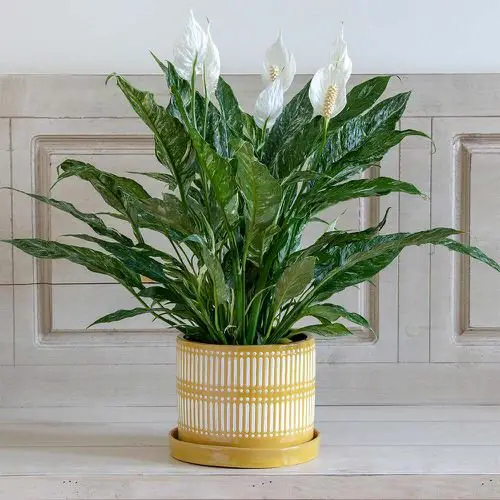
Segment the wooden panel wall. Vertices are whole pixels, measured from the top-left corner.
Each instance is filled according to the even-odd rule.
[[[377,278],[376,286],[366,285],[342,295],[339,301],[371,318],[377,335],[361,331],[351,338],[318,341],[318,404],[499,404],[500,396],[495,389],[500,372],[500,273],[438,248],[420,247],[408,250]],[[62,261],[35,263],[31,258],[2,244],[0,248],[0,406],[162,406],[175,404],[174,333],[142,317],[103,327],[86,328],[96,317],[134,302],[113,282]],[[478,245],[500,260],[500,75],[413,75],[393,80],[388,94],[412,89],[414,93],[401,128],[418,128],[431,136],[433,141],[412,137],[390,152],[382,164],[381,174],[413,182],[430,196],[424,199],[401,194],[336,208],[325,215],[333,219],[339,215],[339,227],[365,227],[391,206],[386,232],[420,230],[445,225],[463,229],[462,239]],[[78,158],[115,173],[160,170],[154,157],[151,137],[113,85],[104,86],[104,76],[0,76],[0,185],[46,194],[55,177],[56,166],[67,157]],[[38,206],[20,193],[0,190],[0,238],[37,236],[63,239],[65,234],[85,231],[85,227],[57,211]],[[71,201],[84,211],[104,209],[101,200],[84,184],[69,180],[55,187],[53,196]],[[257,75],[228,77],[245,109],[251,110],[262,83]],[[156,91],[161,102],[167,98],[166,86],[160,76],[132,76],[133,84]],[[156,181],[141,179],[153,194],[160,189]],[[303,86],[308,77],[298,77],[292,92]],[[318,227],[309,227],[306,238],[317,236]],[[151,242],[169,247],[155,235],[150,234]],[[355,76],[353,84],[367,77]]]

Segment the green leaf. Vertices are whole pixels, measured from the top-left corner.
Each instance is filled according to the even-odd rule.
[[[115,175],[98,169],[92,165],[77,160],[67,159],[58,168],[62,173],[58,176],[57,183],[64,179],[75,176],[89,182],[100,195],[107,204],[123,215],[129,216],[128,204],[128,198],[132,198],[141,200],[150,198],[150,196],[139,183],[133,180],[128,178]]]
[[[242,117],[243,119],[243,136],[249,140],[252,144],[256,144],[258,134],[260,133],[260,129],[257,125],[253,116],[247,113],[243,113]]]
[[[355,232],[350,232],[337,230],[324,232],[313,244],[306,248],[295,252],[290,255],[287,262],[290,264],[306,256],[312,256],[316,258],[317,262],[317,269],[321,268],[321,265],[325,262],[330,266],[332,259],[332,252],[338,252],[338,247],[342,247],[360,241],[365,241],[371,238],[375,235],[385,226],[390,209],[388,207],[381,221],[376,225],[361,231]]]
[[[344,325],[340,323],[333,323],[331,324],[326,324],[306,326],[300,329],[292,330],[292,332],[294,335],[298,333],[309,333],[316,334],[322,336],[326,336],[330,337],[334,336],[343,336],[352,335],[352,332]]]
[[[352,139],[356,142],[361,141],[368,136],[379,130],[393,130],[402,116],[406,108],[411,92],[404,92],[395,95],[384,100],[377,104],[363,115],[357,116],[346,123],[347,128],[352,134]]]
[[[245,202],[246,210],[246,216],[249,223],[249,232],[252,233],[255,229],[272,223],[278,211],[282,194],[280,183],[270,174],[266,166],[259,162],[252,153],[249,145],[243,145],[235,154],[238,165],[236,179],[239,188]]]
[[[194,105],[196,120],[196,129],[204,131],[204,139],[216,150],[218,154],[225,158],[229,158],[229,153],[228,146],[231,133],[227,126],[226,122],[212,102],[206,100],[199,92],[195,91]],[[165,75],[167,83],[171,91],[175,90],[181,99],[182,107],[187,111],[185,115],[175,98],[171,99],[168,107],[166,108],[169,113],[180,121],[188,128],[191,123],[188,117],[192,116],[192,111],[193,105],[192,101],[191,84],[180,76],[171,62],[163,63],[153,54],[152,54]]]
[[[473,246],[469,246],[452,239],[445,239],[436,243],[440,245],[444,246],[451,250],[465,255],[473,258],[482,262],[486,264],[495,270],[500,272],[500,264],[495,261],[489,257],[483,252],[478,248]]]
[[[323,134],[323,117],[317,116],[310,121],[288,141],[286,141],[278,151],[270,165],[270,170],[277,178],[282,179],[288,176],[306,162],[306,161],[320,145]]]
[[[297,131],[293,134],[288,135],[289,139],[284,142],[272,160],[271,167],[272,173],[281,179],[293,172],[313,154],[317,155],[321,160],[316,160],[319,165],[336,161],[351,149],[355,149],[361,145],[362,138],[373,133],[378,129],[386,128],[393,129],[403,112],[410,93],[398,95],[382,102],[363,115],[358,115],[372,106],[382,94],[386,87],[390,77],[378,77],[354,87],[348,95],[348,100],[343,112],[330,121],[328,134],[329,138],[324,149],[320,150],[323,132],[323,117],[316,117],[309,122],[310,114],[307,115],[308,121],[301,117],[295,124]],[[302,105],[305,110],[307,106],[304,94],[295,102]],[[317,171],[325,169],[317,166]],[[300,120],[304,120],[301,127]]]
[[[230,127],[241,137],[243,134],[243,111],[242,111],[232,89],[222,77],[220,77],[216,88],[215,95],[218,101],[225,120]]]
[[[241,109],[232,89],[222,77],[219,77],[218,84],[215,93],[215,95],[219,103],[222,117],[230,128],[236,133],[238,137],[248,139],[251,143],[255,143],[258,129],[253,118]]]
[[[350,312],[340,305],[328,304],[319,304],[310,307],[305,310],[303,316],[311,316],[326,322],[331,323],[342,317],[356,324],[366,328],[370,328],[369,322],[362,316],[356,313]]]
[[[225,303],[228,299],[228,293],[223,270],[220,261],[210,252],[206,246],[202,246],[202,258],[203,262],[206,267],[212,281],[214,288],[214,293],[218,304]]]
[[[397,145],[405,138],[411,136],[419,136],[428,138],[426,133],[410,129],[401,131],[397,130],[391,131],[384,131],[378,132],[371,137],[359,148],[348,153],[342,158],[330,166],[326,166],[326,171],[331,177],[331,182],[337,183],[345,180],[364,171],[371,166],[379,163],[390,149]]]
[[[267,164],[271,163],[276,155],[277,151],[282,148],[284,143],[289,140],[295,141],[299,138],[295,135],[300,133],[305,125],[311,121],[313,111],[309,96],[309,92],[310,80],[297,95],[286,105],[269,133],[264,146],[262,155],[263,161]]]
[[[251,257],[255,257],[256,264],[260,265],[261,261],[265,254],[269,249],[274,237],[280,232],[280,227],[275,224],[271,224],[259,231],[252,240],[250,246],[251,253]]]
[[[162,199],[154,198],[150,198],[146,200],[131,200],[139,226],[151,229],[172,236],[176,239],[181,239],[196,232],[194,225],[179,199],[174,195],[169,193],[165,193]]]
[[[320,194],[316,192],[312,192],[310,196],[310,202],[305,202],[305,209],[309,215],[344,201],[364,197],[383,196],[395,192],[401,192],[413,195],[423,195],[413,184],[386,177],[377,177],[372,179],[362,179],[354,180],[332,186]]]
[[[313,278],[313,274],[315,263],[315,259],[312,257],[306,257],[303,259],[298,261],[286,268],[276,284],[275,297],[275,301],[276,307],[279,307],[282,303],[295,297],[302,293]]]
[[[220,207],[224,209],[229,202],[233,199],[237,191],[233,169],[229,161],[218,155],[209,144],[207,144],[195,130],[191,130],[192,134],[193,143],[197,152],[198,162],[208,177],[213,191]]]
[[[179,294],[170,288],[167,288],[163,286],[148,286],[138,294],[142,297],[151,299],[155,302],[161,303],[162,302],[179,302]]]
[[[184,198],[188,186],[194,174],[193,165],[190,161],[191,147],[191,141],[182,124],[163,107],[157,104],[152,93],[136,89],[126,80],[117,74],[116,79],[118,86],[137,114],[154,134],[156,155],[160,162],[170,169],[180,190],[181,198]]]
[[[224,209],[228,202],[233,198],[236,193],[236,185],[234,177],[233,169],[230,162],[221,156],[204,140],[196,129],[189,120],[186,109],[184,108],[181,97],[175,88],[172,88],[176,103],[182,115],[197,154],[198,163],[210,181],[211,188],[220,207]]]
[[[108,323],[118,321],[129,318],[148,313],[151,311],[146,308],[142,308],[138,307],[133,309],[121,309],[109,314],[103,316],[91,323],[87,328],[89,328],[97,324]]]
[[[413,195],[418,195],[422,196],[423,194],[419,189],[412,184],[387,177],[377,177],[372,179],[361,179],[349,181],[335,186],[329,190],[328,195],[329,202],[336,203],[354,198],[386,195],[392,192],[401,192]]]
[[[85,223],[97,234],[111,238],[124,245],[129,246],[133,246],[134,242],[129,238],[112,228],[108,228],[102,219],[101,219],[96,215],[82,212],[77,209],[71,203],[40,195],[27,193],[27,192],[16,190],[39,201],[47,204],[71,215]]]
[[[65,160],[58,168],[59,173],[62,170],[57,179],[56,183],[66,178],[74,176],[78,177],[91,183],[94,188],[101,196],[106,203],[117,210],[132,226],[134,234],[139,242],[143,241],[135,216],[135,212],[131,208],[129,204],[130,200],[140,200],[150,198],[150,195],[143,189],[141,185],[131,179],[114,175],[100,170],[89,164],[75,160]]]
[[[137,172],[128,172],[133,174],[146,176],[167,184],[168,188],[172,191],[176,189],[177,185],[175,178],[171,174],[159,172],[141,172],[135,171]]]
[[[198,93],[197,98],[200,101],[198,107],[203,108],[203,112],[197,113],[198,130],[204,130],[203,136],[205,141],[216,151],[219,156],[226,159],[230,159],[229,142],[233,136],[233,132],[227,125],[220,113],[213,103],[209,101],[207,111],[206,125],[205,122],[205,98],[202,98]]]
[[[408,246],[439,243],[448,236],[459,233],[458,231],[447,228],[437,228],[414,233],[398,233],[376,236],[368,240],[355,242],[344,247],[334,247],[327,250],[325,255],[319,261],[315,269],[315,281],[316,287],[314,292],[315,302],[320,302],[329,298],[332,294],[340,292],[346,288],[368,280],[390,264],[404,248]]]
[[[26,253],[40,259],[66,259],[74,263],[84,266],[90,271],[95,273],[104,274],[112,277],[126,287],[143,288],[139,274],[129,269],[121,262],[115,258],[98,251],[87,248],[33,238],[35,239],[19,239],[5,240]]]
[[[159,59],[153,52],[150,52],[155,61],[163,72],[167,83],[168,87],[175,87],[183,93],[183,98],[187,101],[190,96],[190,83],[179,75],[175,67],[170,61],[166,61],[166,64]]]
[[[351,89],[347,96],[347,102],[345,107],[339,115],[330,121],[330,128],[334,128],[340,122],[345,121],[359,115],[368,109],[372,107],[385,91],[392,76],[386,75],[381,76],[377,76],[361,83]]]
[[[67,236],[74,237],[86,241],[95,243],[105,250],[110,253],[125,265],[128,269],[157,282],[164,283],[169,281],[165,274],[163,264],[133,248],[122,245],[118,243],[111,242],[85,234],[72,234]]]
[[[410,96],[410,92],[404,92],[396,95],[380,102],[364,114],[356,116],[353,118],[344,122],[338,123],[336,127],[329,128],[327,139],[325,146],[321,151],[317,151],[315,157],[315,168],[319,171],[331,170],[331,165],[337,162],[348,154],[360,148],[376,134],[382,132],[386,133],[394,130],[398,122],[403,114]]]
[[[186,304],[189,304],[191,299],[196,300],[185,283],[179,280],[173,280],[168,284],[164,283],[160,286],[155,285],[146,287],[139,293],[140,297],[151,299],[155,303],[161,304],[165,303],[174,304],[174,310],[181,307],[186,308]]]
[[[231,226],[235,225],[239,220],[239,196],[237,192],[228,202],[224,209],[227,220]]]

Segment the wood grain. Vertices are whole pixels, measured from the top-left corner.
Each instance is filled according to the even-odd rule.
[[[166,435],[175,418],[175,410],[171,408],[142,409],[114,408],[107,412],[100,409],[17,409],[0,409],[0,499],[17,498],[21,500],[58,499],[209,499],[221,498],[248,499],[273,498],[307,499],[312,498],[339,499],[400,499],[498,498],[500,494],[499,458],[500,407],[378,407],[318,407],[318,424],[322,437],[322,448],[319,458],[307,464],[280,469],[256,470],[217,469],[182,464],[170,458]]]

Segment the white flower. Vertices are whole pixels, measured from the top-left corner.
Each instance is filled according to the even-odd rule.
[[[312,78],[309,90],[309,98],[313,107],[314,112],[314,116],[320,115],[328,120],[338,114],[346,106],[346,85],[352,73],[352,62],[347,52],[347,45],[343,38],[343,26],[336,41],[330,63],[327,67],[319,69]]]
[[[284,46],[281,32],[280,32],[276,41],[267,49],[264,65],[263,79],[267,83],[273,83],[276,79],[280,79],[282,84],[283,92],[286,92],[290,86],[296,73],[296,64],[294,55]]]
[[[256,102],[254,112],[254,117],[257,124],[261,127],[266,126],[266,128],[271,128],[282,111],[284,103],[284,94],[282,84],[280,79],[275,79],[272,83],[265,88],[259,95]]]
[[[176,42],[174,46],[174,65],[179,73],[184,79],[188,80],[192,77],[193,66],[196,59],[196,74],[200,74],[203,66],[203,62],[207,43],[207,37],[204,31],[200,25],[196,20],[191,9],[188,23],[183,33]]]
[[[206,87],[207,97],[211,96],[215,93],[220,75],[220,58],[218,49],[214,43],[210,31],[210,23],[207,29],[207,42],[204,63],[204,78]]]
[[[341,30],[337,38],[333,48],[331,59],[331,63],[338,69],[343,72],[347,81],[350,77],[352,73],[352,61],[348,54],[347,49],[347,45],[343,37],[343,24]]]
[[[313,107],[314,116],[320,115],[328,120],[339,113],[344,107],[346,103],[346,83],[345,74],[337,69],[332,63],[330,65],[317,71],[311,81],[309,92],[309,98]]]

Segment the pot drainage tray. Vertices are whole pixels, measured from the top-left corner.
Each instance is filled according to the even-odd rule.
[[[270,468],[295,465],[312,460],[318,455],[319,447],[319,433],[315,428],[313,439],[302,444],[280,448],[247,448],[216,445],[198,444],[179,440],[177,427],[170,431],[170,442],[171,456],[178,460],[194,464],[219,467],[242,468]]]

